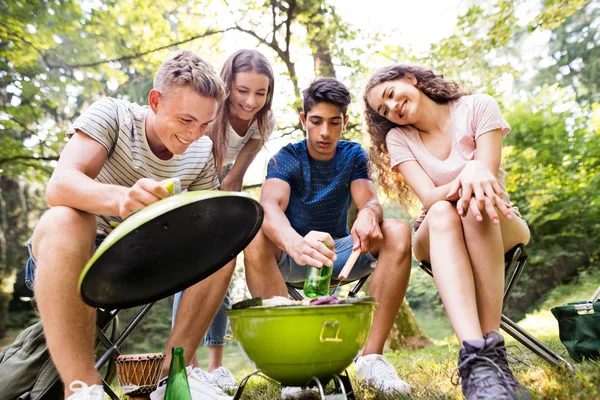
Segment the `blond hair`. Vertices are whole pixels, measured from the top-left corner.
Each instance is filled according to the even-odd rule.
[[[153,87],[167,97],[173,88],[178,88],[182,86],[189,86],[202,96],[214,99],[218,102],[220,109],[227,96],[227,91],[225,85],[212,66],[195,53],[188,50],[178,50],[170,55],[160,66],[154,78]]]

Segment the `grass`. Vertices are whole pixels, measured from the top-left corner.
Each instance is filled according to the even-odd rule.
[[[600,272],[586,276],[571,284],[559,287],[539,302],[534,311],[527,315],[519,324],[552,348],[575,366],[575,373],[571,373],[563,366],[553,367],[534,354],[525,349],[525,360],[528,366],[521,364],[513,366],[513,370],[518,379],[529,388],[537,399],[563,399],[588,400],[600,398],[600,370],[598,362],[584,362],[576,365],[570,358],[559,340],[557,323],[550,311],[552,307],[570,302],[587,299],[594,291],[600,281]],[[456,367],[456,360],[459,348],[457,340],[453,336],[448,320],[444,317],[436,317],[416,311],[415,315],[422,329],[434,339],[434,344],[426,348],[396,353],[388,351],[384,354],[396,369],[401,378],[409,382],[413,389],[412,396],[385,396],[356,383],[354,367],[348,368],[358,400],[393,399],[401,399],[405,398],[435,400],[464,399],[459,387],[452,385],[451,379]],[[252,400],[280,399],[280,389],[277,385],[260,378],[251,378],[241,399]],[[231,367],[238,381],[253,370],[251,364],[244,360],[241,354],[235,355],[235,346],[231,346],[229,358],[236,361],[229,365],[227,359],[223,365]],[[507,345],[519,344],[506,334]]]

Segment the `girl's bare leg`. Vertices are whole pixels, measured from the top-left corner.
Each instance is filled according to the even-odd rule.
[[[418,260],[430,261],[432,266],[437,287],[451,322],[459,341],[481,338],[483,333],[493,329],[499,329],[504,285],[504,253],[519,243],[526,244],[529,240],[529,230],[525,222],[513,214],[511,221],[500,217],[500,225],[493,225],[486,214],[482,222],[478,221],[469,214],[465,217],[458,216],[454,205],[448,202],[438,202],[432,207],[415,236],[414,253]],[[456,227],[457,218],[461,226]],[[476,321],[478,329],[473,329]],[[465,259],[468,266],[465,270]]]
[[[483,221],[477,221],[470,212],[466,217],[462,218],[463,228],[466,245],[471,262],[475,283],[478,313],[482,331],[499,330],[505,278],[504,254],[518,243],[526,244],[529,240],[529,230],[525,222],[513,213],[512,219],[508,220],[500,216],[500,225],[494,225],[486,213],[482,213]]]
[[[479,320],[474,278],[471,263],[465,242],[461,218],[458,214],[454,205],[446,201],[441,201],[434,204],[430,209],[415,236],[414,249],[415,257],[420,261],[427,261],[431,263],[437,288],[455,333],[460,343],[465,340],[482,339],[481,325]]]

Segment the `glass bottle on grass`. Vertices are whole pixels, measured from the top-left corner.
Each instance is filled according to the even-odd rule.
[[[307,297],[312,298],[329,295],[331,278],[332,274],[333,266],[331,267],[324,265],[320,268],[308,266],[307,274],[303,288],[304,293]],[[322,244],[328,247],[325,243]]]
[[[192,399],[189,386],[183,353],[183,347],[172,347],[172,357],[167,382],[164,400],[190,400]]]

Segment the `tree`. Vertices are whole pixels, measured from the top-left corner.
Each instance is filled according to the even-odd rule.
[[[577,104],[574,97],[570,98],[566,90],[555,86],[545,87],[536,95],[514,104],[507,116],[513,132],[507,137],[505,151],[507,177],[506,184],[512,200],[530,226],[532,237],[529,247],[529,262],[517,287],[511,298],[511,306],[522,312],[551,288],[569,281],[579,273],[598,264],[600,253],[596,241],[600,234],[600,212],[597,206],[600,201],[600,155],[600,137]]]
[[[600,102],[600,28],[596,22],[600,19],[600,7],[597,2],[587,1],[584,6],[572,14],[552,30],[546,57],[539,62],[552,63],[539,71],[533,83],[539,85],[556,80],[563,87],[569,87],[574,91],[576,100],[581,104],[590,108],[592,104]]]

